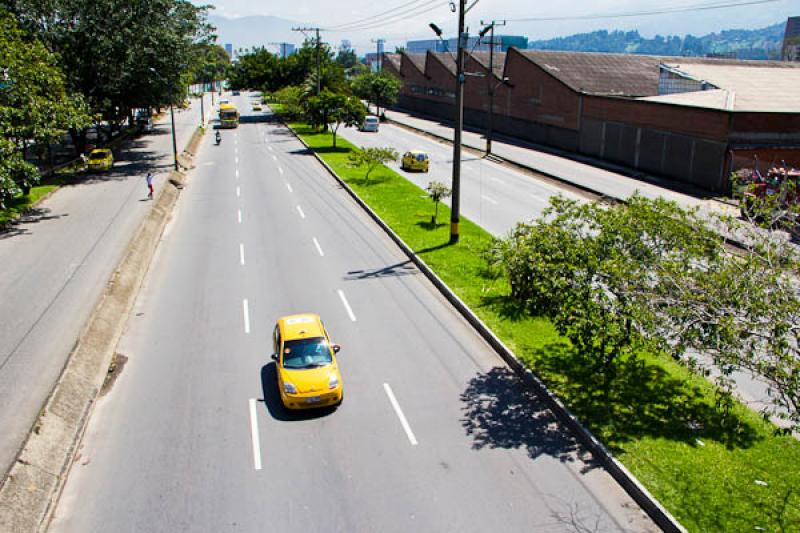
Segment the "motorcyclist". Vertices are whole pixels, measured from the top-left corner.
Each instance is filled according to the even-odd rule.
[[[220,144],[221,142],[221,135],[219,131],[217,131],[215,136],[216,144]]]

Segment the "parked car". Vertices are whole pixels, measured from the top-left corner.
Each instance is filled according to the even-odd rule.
[[[87,169],[90,171],[104,171],[109,170],[112,168],[114,160],[112,152],[110,149],[94,149],[90,154],[87,161]]]
[[[403,155],[401,162],[401,170],[428,172],[429,170],[429,157],[426,152],[419,150],[410,150]]]
[[[379,121],[378,117],[374,116],[366,116],[360,128],[361,131],[366,132],[379,132]]]

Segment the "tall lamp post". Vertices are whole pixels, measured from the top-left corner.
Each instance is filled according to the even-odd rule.
[[[175,130],[174,107],[173,103],[171,98],[170,100],[171,128],[172,134],[173,156],[174,168],[175,172],[179,170],[179,166],[177,157],[178,153],[177,154],[176,134]],[[159,78],[166,84],[166,80],[152,67],[148,69]]]
[[[483,28],[479,34],[480,39],[490,32],[490,40],[489,44],[490,48],[489,63],[487,79],[487,89],[489,100],[487,123],[486,142],[486,156],[491,153],[493,127],[494,101],[494,93],[497,87],[508,80],[503,77],[499,83],[494,83],[494,49],[495,45],[494,36],[494,30],[497,25],[503,26],[507,23],[505,21],[499,22],[494,20]]]

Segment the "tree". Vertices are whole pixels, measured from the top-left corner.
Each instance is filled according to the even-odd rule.
[[[230,65],[227,72],[228,85],[234,89],[264,87],[269,91],[275,90],[274,81],[279,72],[279,58],[263,47],[256,47],[238,57],[238,61]]]
[[[435,226],[437,222],[438,210],[438,206],[441,201],[451,196],[452,192],[451,189],[441,182],[435,180],[430,182],[426,189],[435,206],[435,210],[431,222]]]
[[[397,151],[389,147],[361,147],[361,149],[350,152],[349,157],[350,166],[355,168],[362,167],[366,167],[364,179],[368,183],[370,174],[378,167],[392,161],[396,161],[399,155]]]
[[[347,48],[349,49],[341,49],[338,53],[334,61],[344,69],[348,69],[353,67],[358,63],[358,59],[354,50]]]
[[[397,102],[402,82],[387,72],[380,72],[376,73],[367,73],[354,78],[352,85],[354,94],[376,104],[377,110],[376,114],[380,115],[380,110],[381,106],[390,106]]]
[[[153,106],[183,101],[186,86],[190,83],[194,45],[210,39],[210,28],[205,22],[207,7],[197,7],[185,0],[15,0],[6,3],[25,29],[41,40],[50,51],[57,54],[70,91],[83,94],[93,114],[98,114],[114,127],[130,117],[132,108]],[[76,146],[81,151],[84,143],[83,131],[72,131]]]
[[[88,126],[91,120],[87,107],[80,96],[70,94],[65,87],[65,77],[56,64],[56,57],[47,51],[41,42],[31,38],[17,26],[15,18],[7,12],[0,10],[0,65],[4,66],[0,80],[0,129],[3,133],[0,143],[0,208],[4,208],[7,201],[22,192],[26,194],[31,187],[37,183],[40,177],[38,169],[25,160],[26,149],[33,145],[46,146],[58,139],[69,128],[83,128]]]
[[[230,65],[230,58],[225,50],[219,45],[207,43],[197,43],[194,47],[192,66],[194,83],[206,84],[212,82],[223,79]]]
[[[593,360],[606,392],[610,389],[619,359],[634,357],[642,350],[669,355],[699,373],[716,368],[720,406],[732,405],[733,372],[744,370],[757,375],[770,386],[773,403],[764,413],[787,419],[795,429],[800,428],[800,287],[797,282],[800,260],[795,248],[777,234],[726,216],[710,220],[695,210],[684,210],[670,202],[633,196],[627,204],[608,207],[556,198],[537,222],[518,225],[507,238],[497,242],[489,253],[493,266],[499,266],[511,282],[511,298],[531,314],[549,316],[558,330],[586,357]],[[721,235],[734,235],[744,245],[732,252]]]
[[[330,124],[333,135],[333,147],[336,149],[337,133],[340,126],[353,127],[362,124],[365,116],[365,108],[358,98],[343,95],[324,90],[320,95],[309,98],[306,105],[306,117],[309,125],[326,129]]]

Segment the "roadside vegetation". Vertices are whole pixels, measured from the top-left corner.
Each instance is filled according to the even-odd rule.
[[[665,203],[636,199],[627,207],[583,207],[561,199],[555,201],[549,215],[499,241],[468,220],[463,220],[459,245],[448,246],[448,223],[431,223],[430,199],[415,185],[382,165],[365,181],[363,168],[353,165],[354,145],[340,140],[338,150],[331,150],[331,135],[296,121],[290,125],[410,246],[574,412],[690,531],[788,531],[800,528],[800,442],[736,400],[731,393],[728,371],[716,382],[707,378],[702,365],[732,370],[751,360],[746,348],[770,349],[756,333],[765,322],[734,323],[767,311],[775,294],[766,287],[777,280],[760,264],[764,247],[734,258],[719,247],[717,234],[693,230],[694,216]],[[663,268],[682,283],[699,283],[686,288],[685,298],[697,298],[691,305],[655,301],[659,288],[648,274]],[[708,312],[720,313],[748,297],[758,298],[747,315],[719,324],[694,322]],[[795,354],[785,352],[796,347],[787,336],[773,346],[783,358],[783,379],[797,371]],[[717,338],[719,351],[709,350],[709,359],[701,361],[686,355],[702,340],[712,347]],[[717,254],[727,257],[712,273],[691,261]],[[678,336],[657,335],[680,325],[694,331],[680,342]],[[510,436],[505,446],[525,446],[525,442]],[[447,220],[450,210],[442,204],[438,219]],[[659,250],[668,252],[663,265],[656,260]],[[592,268],[594,283],[587,283],[585,268]],[[581,230],[587,222],[595,224],[588,233]],[[756,271],[742,280],[743,269]],[[791,385],[784,381],[784,392],[791,392]],[[735,362],[727,349],[735,349]],[[663,229],[665,215],[671,217]]]

